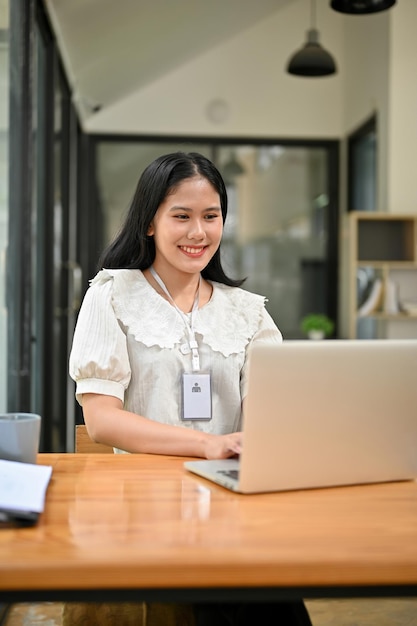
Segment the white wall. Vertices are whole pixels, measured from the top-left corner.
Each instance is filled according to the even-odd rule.
[[[342,89],[344,77],[343,46],[343,16],[329,9],[327,0],[317,1],[317,24],[320,32],[322,45],[333,52],[341,71],[335,76],[309,79],[290,76],[284,71],[288,58],[304,44],[310,21],[309,4],[304,0],[294,0],[281,10],[207,53],[199,56],[171,73],[88,119],[85,124],[85,131],[100,132],[195,135],[264,136],[272,137],[335,138],[341,136],[343,117]],[[210,102],[219,98],[226,103],[227,110],[225,120],[216,124],[207,117],[207,109]]]
[[[390,33],[390,21],[393,10],[370,15],[358,16],[344,16],[345,50],[345,72],[343,106],[343,135],[347,136],[360,126],[376,112],[378,123],[378,178],[377,201],[378,210],[387,211],[387,141],[389,109],[389,79],[391,70],[390,53],[391,42]],[[361,206],[355,209],[361,211]]]
[[[415,149],[417,145],[417,82],[415,64],[417,52],[417,41],[415,35],[415,26],[417,22],[417,2],[410,0],[400,0],[391,10],[368,16],[344,16],[344,27],[346,46],[345,54],[344,111],[344,134],[349,134],[377,110],[378,116],[378,179],[377,202],[378,210],[393,213],[415,213],[417,209],[417,192],[415,182]]]
[[[414,149],[417,138],[417,82],[414,68],[417,44],[414,31],[417,20],[417,1],[401,0],[391,9],[374,15],[354,16],[339,14],[329,8],[328,0],[317,0],[317,21],[322,43],[336,58],[339,70],[336,76],[309,79],[289,76],[284,69],[291,54],[303,44],[310,19],[307,0],[292,0],[276,13],[210,51],[195,58],[169,74],[89,118],[85,124],[85,131],[109,133],[240,136],[344,139],[374,113],[378,113],[378,179],[377,202],[378,210],[393,212],[414,212],[417,206],[414,179]],[[216,122],[210,119],[206,111],[213,100],[221,100],[225,106],[223,120]],[[341,175],[341,210],[346,208],[346,175],[345,146],[342,146]]]
[[[417,213],[416,154],[417,144],[417,74],[416,70],[417,48],[416,26],[417,22],[417,2],[413,0],[399,0],[398,5],[392,13],[390,40],[391,44],[390,55],[389,106],[387,158],[387,211],[394,213]]]

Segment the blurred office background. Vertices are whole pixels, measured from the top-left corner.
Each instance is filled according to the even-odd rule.
[[[175,0],[26,0],[0,0],[0,183],[0,409],[32,410],[44,416],[43,446],[45,450],[72,449],[74,423],[81,418],[67,366],[73,330],[81,299],[96,270],[99,253],[118,230],[142,169],[157,155],[177,149],[202,152],[217,164],[226,181],[231,202],[223,247],[224,264],[235,277],[248,277],[245,288],[268,296],[268,309],[287,340],[303,337],[299,322],[308,311],[327,313],[336,323],[335,337],[347,337],[347,235],[342,217],[350,210],[416,214],[414,151],[417,140],[417,83],[414,79],[414,48],[413,25],[417,23],[417,2],[401,0],[389,10],[362,16],[343,15],[331,9],[329,0]],[[338,71],[328,77],[291,76],[286,70],[289,59],[304,44],[313,20],[321,42],[334,58]],[[414,335],[417,323],[405,331]]]

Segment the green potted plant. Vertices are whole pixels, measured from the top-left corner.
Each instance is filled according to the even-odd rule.
[[[322,339],[331,335],[334,329],[334,322],[329,317],[324,314],[311,313],[305,316],[301,321],[301,330],[311,339]]]

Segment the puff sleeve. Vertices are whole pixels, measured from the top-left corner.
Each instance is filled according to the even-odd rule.
[[[80,310],[73,339],[73,343],[69,361],[69,372],[71,377],[76,383],[76,398],[82,405],[82,394],[87,393],[94,393],[113,396],[119,398],[123,403],[125,391],[130,381],[131,372],[127,348],[126,336],[121,327],[114,311],[112,303],[113,278],[103,272],[101,280],[95,279],[86,293]]]

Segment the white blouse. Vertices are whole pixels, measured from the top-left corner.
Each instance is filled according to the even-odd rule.
[[[194,317],[193,324],[199,349],[201,371],[211,373],[212,401],[212,419],[208,421],[181,421],[182,386],[181,382],[182,372],[192,372],[187,332],[183,320],[177,310],[150,285],[140,270],[102,270],[95,277],[86,293],[77,321],[70,358],[70,375],[76,382],[76,397],[81,405],[83,393],[93,393],[115,396],[123,402],[125,409],[159,422],[193,428],[216,434],[227,434],[241,429],[241,403],[246,393],[247,380],[248,350],[255,341],[280,343],[283,337],[265,308],[265,298],[242,289],[213,282],[213,290],[210,302],[199,308]]]

